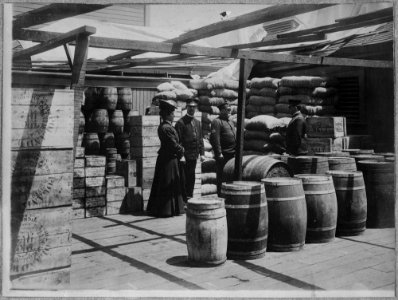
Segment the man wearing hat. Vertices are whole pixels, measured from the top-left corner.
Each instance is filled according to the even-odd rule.
[[[287,127],[286,136],[286,147],[287,153],[295,156],[300,155],[305,155],[308,153],[306,145],[302,142],[302,138],[304,138],[306,134],[306,123],[305,119],[300,110],[301,108],[300,106],[301,100],[291,99],[289,101],[289,110],[292,115],[292,118]]]
[[[195,182],[195,170],[198,156],[200,155],[201,161],[205,160],[204,159],[204,146],[203,141],[201,124],[199,120],[194,117],[197,107],[197,103],[195,99],[189,99],[186,104],[187,106],[187,110],[186,115],[179,119],[175,124],[175,128],[179,136],[180,142],[183,147],[184,147],[185,151],[184,155],[185,159],[185,182],[186,188],[187,198],[192,198]]]
[[[218,105],[219,111],[220,109],[219,117],[213,120],[211,124],[211,129],[210,142],[213,148],[214,153],[217,166],[217,191],[220,196],[222,179],[223,169],[226,163],[235,156],[236,140],[236,130],[234,124],[229,119],[231,109],[227,101]]]

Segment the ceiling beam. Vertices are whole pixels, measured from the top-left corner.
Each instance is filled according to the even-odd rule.
[[[345,24],[355,22],[359,22],[386,17],[392,17],[393,15],[393,8],[392,7],[388,8],[387,8],[368,13],[363,14],[355,16],[356,17],[349,17],[345,18],[337,19],[334,21],[340,24]]]
[[[86,13],[104,8],[111,5],[84,4],[59,3],[52,4],[46,5],[37,9],[33,10],[27,12],[16,16],[13,22],[13,30],[17,30],[49,22],[55,21],[66,18]]]
[[[95,34],[96,30],[94,27],[88,26],[83,26],[81,27],[66,33],[60,35],[55,38],[49,40],[40,44],[17,52],[13,54],[13,59],[19,59],[29,57],[55,48],[61,46],[74,40],[80,35],[87,36]]]
[[[243,28],[271,21],[277,20],[312,11],[322,9],[336,4],[287,4],[283,5],[277,5],[269,7],[253,12],[218,22],[192,30],[172,39],[166,40],[165,42],[180,44],[185,44],[224,33]],[[110,61],[118,60],[135,55],[130,51],[106,58]]]

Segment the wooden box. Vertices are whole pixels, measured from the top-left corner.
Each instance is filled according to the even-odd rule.
[[[81,219],[85,218],[85,208],[74,208],[72,211],[72,219]]]
[[[123,200],[119,201],[108,202],[106,206],[106,214],[109,215],[113,215],[120,214],[122,211]]]
[[[121,187],[125,187],[125,179],[123,176],[115,175],[109,175],[107,176],[106,177],[106,187],[109,188]]]
[[[100,207],[91,207],[86,209],[85,212],[85,218],[98,217],[107,215],[106,214],[106,206],[102,206]]]
[[[106,202],[106,200],[105,196],[99,196],[97,197],[86,197],[86,201],[85,205],[86,207],[86,211],[88,208],[97,207],[101,207],[105,206]]]
[[[308,138],[304,141],[307,145],[308,153],[309,155],[313,155],[317,152],[338,152],[342,151],[343,147],[343,139],[341,138]]]
[[[106,163],[106,157],[104,156],[86,155],[85,158],[85,166],[88,167],[105,167]]]
[[[73,180],[73,186],[74,190],[76,188],[84,188],[85,186],[85,178],[83,177],[79,178],[81,177],[74,177]]]
[[[156,146],[160,147],[160,141],[158,137],[156,136],[138,136],[132,135],[130,139],[130,142],[131,146],[138,147],[151,147]]]
[[[83,158],[76,158],[74,162],[74,168],[84,168],[85,164],[85,159]]]
[[[142,158],[157,157],[160,146],[144,147],[135,147],[133,144],[130,149],[130,157],[133,158]]]
[[[144,126],[146,127],[138,126],[134,126],[130,127],[130,132],[131,136],[142,137],[158,137],[158,125],[154,126]]]
[[[129,120],[130,126],[143,126],[141,127],[148,126],[158,126],[160,123],[160,117],[158,116],[146,116],[139,115],[135,116],[130,116]]]
[[[88,177],[104,177],[105,175],[105,166],[103,167],[86,167],[85,170],[85,176]]]
[[[76,147],[75,156],[77,158],[84,158],[85,154],[85,148],[83,147]]]
[[[307,133],[307,137],[314,137],[335,138],[344,136],[347,134],[346,127],[346,121],[345,117],[306,117]]]
[[[124,160],[120,161],[116,161],[116,174],[124,177],[126,187],[133,187],[137,185],[137,164],[136,160]]]
[[[110,202],[119,201],[123,201],[126,195],[126,188],[124,187],[116,187],[114,188],[108,188],[106,191],[106,199],[107,203]]]
[[[85,176],[85,168],[74,168],[73,173],[73,177],[76,178],[84,178]]]
[[[88,187],[93,187],[106,186],[106,178],[103,176],[99,176],[97,177],[86,177],[85,180],[85,186]]]
[[[106,186],[104,185],[102,186],[86,186],[85,195],[87,197],[94,197],[105,196],[106,194]]]
[[[72,207],[73,209],[84,208],[85,206],[85,198],[83,197],[81,198],[73,198],[72,201]]]
[[[85,188],[74,188],[72,192],[72,197],[75,198],[84,198],[85,196]]]

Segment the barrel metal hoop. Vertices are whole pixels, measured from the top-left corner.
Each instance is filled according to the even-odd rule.
[[[307,231],[314,232],[318,232],[331,230],[336,229],[336,225],[332,226],[324,227],[317,228],[313,228],[307,227]]]
[[[305,195],[301,196],[291,197],[277,198],[271,197],[267,197],[267,201],[284,201],[301,200],[301,199],[305,200]]]
[[[234,209],[253,208],[265,207],[267,206],[267,202],[264,202],[260,204],[244,205],[235,205],[225,204],[225,208],[228,209]]]
[[[305,195],[317,195],[330,194],[335,193],[335,192],[334,188],[333,190],[317,191],[304,191]]]
[[[250,255],[251,256],[259,254],[266,252],[266,248],[260,250],[247,252],[235,251],[227,250],[227,255],[233,255],[242,256],[246,256]]]
[[[228,241],[233,242],[256,242],[260,241],[265,240],[268,238],[268,234],[267,234],[263,236],[258,238],[244,239],[238,239],[232,238],[228,238]]]
[[[358,186],[356,187],[349,187],[351,188],[341,187],[335,188],[336,191],[348,191],[357,190],[361,190],[365,189],[365,186]]]
[[[343,220],[338,220],[337,223],[340,224],[353,224],[353,223],[355,224],[364,223],[366,222],[366,218],[358,220],[345,221]]]
[[[211,220],[218,219],[222,218],[226,216],[226,212],[225,211],[220,213],[211,215],[205,214],[194,214],[188,211],[186,211],[186,215],[193,218],[200,219],[206,219]]]
[[[284,245],[280,244],[276,244],[270,243],[269,247],[270,246],[272,248],[279,248],[283,249],[287,248],[300,247],[304,245],[304,243],[288,244]]]

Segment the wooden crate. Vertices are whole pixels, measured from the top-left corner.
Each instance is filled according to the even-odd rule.
[[[58,289],[66,289],[70,288],[70,267],[60,269],[52,270],[43,272],[19,276],[12,281],[12,289],[20,289],[27,290],[25,289],[34,290],[50,290],[55,288]]]
[[[134,159],[137,158],[143,158],[156,157],[158,156],[159,146],[145,147],[139,147],[131,146],[130,151],[130,157]]]
[[[106,192],[106,199],[107,203],[117,201],[123,201],[126,195],[126,188],[124,187],[117,187],[113,188],[108,188]]]
[[[85,197],[81,197],[83,198],[73,198],[72,201],[72,206],[73,210],[80,208],[84,208],[85,206]]]
[[[74,168],[73,173],[73,177],[76,178],[84,178],[85,176],[85,168]]]
[[[307,136],[311,138],[312,137],[316,137],[333,138],[342,137],[347,135],[346,126],[346,121],[345,117],[306,117],[307,132]]]
[[[103,207],[94,207],[86,208],[85,213],[85,218],[97,217],[101,216],[105,216],[106,214],[106,206],[101,206]]]
[[[135,126],[143,126],[141,127],[148,126],[158,126],[160,123],[160,117],[158,116],[145,116],[140,115],[136,116],[130,116],[129,121],[130,126],[134,127]]]
[[[106,186],[106,180],[105,176],[99,176],[95,177],[85,177],[85,186],[88,187],[93,187]]]
[[[85,166],[88,167],[105,167],[106,165],[106,157],[104,156],[86,155],[85,158]]]
[[[317,152],[337,152],[342,151],[343,147],[343,142],[342,138],[308,138],[304,141],[307,145],[308,150],[308,154],[311,155],[315,154]]]
[[[124,177],[126,187],[132,187],[137,186],[137,164],[136,160],[124,160],[120,161],[116,161],[116,174]]]
[[[85,196],[85,188],[74,188],[72,192],[72,197],[75,198],[84,198]]]
[[[105,167],[86,167],[85,170],[85,176],[88,177],[104,177],[105,175]]]
[[[85,188],[85,178],[83,177],[79,178],[81,177],[74,177],[73,180],[73,186],[74,190],[76,188]]]
[[[126,195],[124,200],[123,211],[121,211],[125,213],[132,212],[138,212],[143,211],[143,201],[142,188],[140,187],[133,187],[131,188],[126,188]]]
[[[83,147],[76,147],[75,156],[77,158],[84,158],[85,154],[85,148]]]
[[[144,126],[146,127],[138,126],[131,126],[130,129],[130,134],[131,136],[142,137],[158,137],[158,125],[154,126]]]
[[[113,215],[120,214],[122,211],[123,200],[119,201],[108,202],[106,206],[106,214],[109,215]]]
[[[107,176],[106,177],[106,186],[107,188],[124,187],[125,185],[125,179],[123,176],[115,175],[109,175]]]
[[[160,147],[160,141],[158,137],[156,136],[138,136],[132,135],[130,139],[130,142],[131,146],[138,147],[151,147],[156,146]]]
[[[80,219],[85,218],[85,209],[83,208],[74,208],[72,211],[72,219]]]
[[[90,197],[86,197],[85,205],[86,207],[86,211],[90,208],[97,207],[101,207],[105,206],[106,202],[105,194],[104,196]]]
[[[94,197],[105,196],[106,194],[106,186],[104,185],[102,186],[86,186],[86,188],[85,194],[87,200],[88,198],[89,197]]]
[[[85,159],[83,158],[76,158],[74,162],[74,168],[84,168],[85,164]]]

